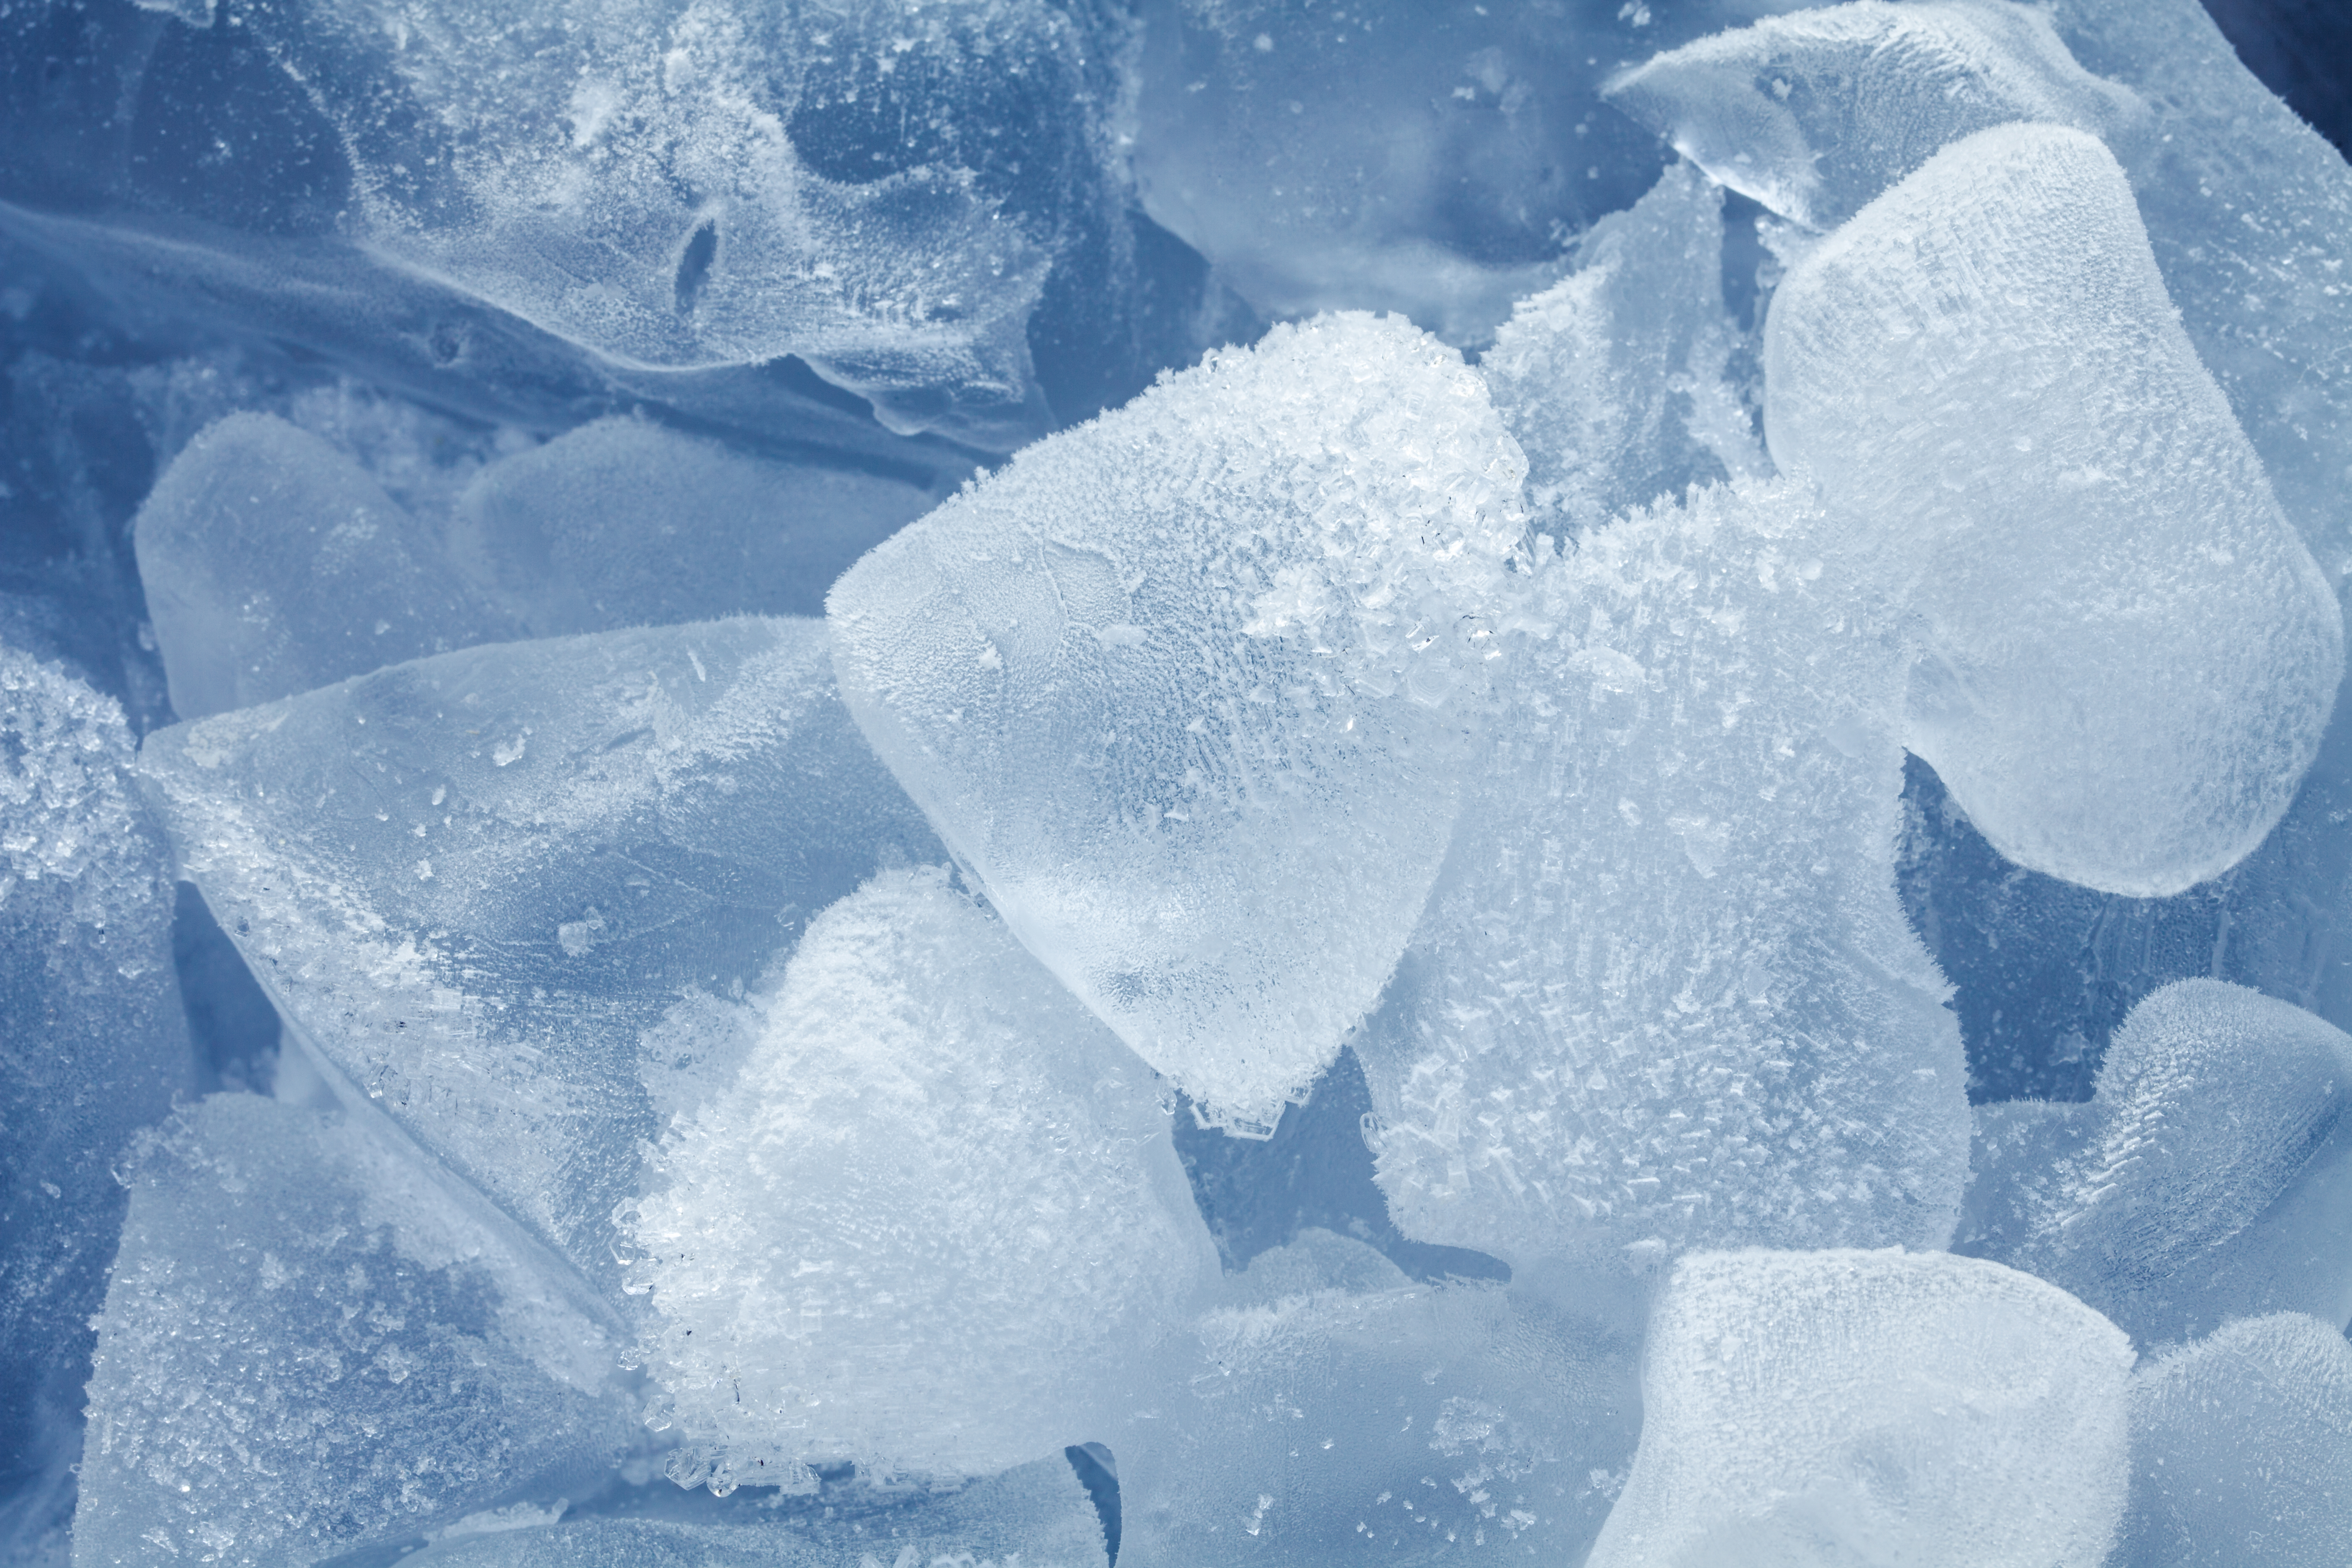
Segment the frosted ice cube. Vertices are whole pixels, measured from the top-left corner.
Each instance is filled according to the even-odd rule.
[[[403,1561],[418,1568],[1108,1568],[1102,1523],[1066,1460],[1057,1456],[940,1494],[863,1498],[834,1489],[797,1508],[782,1498],[722,1521],[587,1516],[531,1528],[457,1535],[454,1529],[434,1548]]]
[[[2352,1348],[2338,1327],[2302,1314],[2282,1313],[2232,1321],[2207,1339],[2168,1354],[2139,1370],[2132,1385],[2132,1492],[2121,1544],[2126,1559],[2137,1568],[2228,1563],[2251,1568],[2304,1568],[2338,1559],[2352,1528]]]
[[[1395,319],[1348,314],[1276,329],[1255,350],[1223,352],[1087,426],[1050,438],[869,553],[835,585],[828,604],[843,695],[861,727],[1022,941],[1150,1062],[1226,1120],[1264,1125],[1329,1061],[1388,976],[1442,857],[1481,712],[1478,695],[1495,629],[1512,604],[1523,458],[1459,356]]]
[[[2141,1338],[2158,1342],[2210,1331],[2230,1318],[2284,1310],[2309,1312],[2341,1326],[2352,1316],[2352,1130],[2344,1121],[2352,1085],[2352,1037],[2295,1006],[2218,980],[2189,979],[2167,985],[2139,1003],[2110,1042],[2088,1107],[1983,1107],[1964,1249],[2039,1273],[2069,1289]]]
[[[478,1214],[394,1133],[256,1096],[226,1093],[191,1106],[144,1145],[127,1171],[132,1196],[102,1316],[73,1542],[76,1568],[200,1560],[227,1564],[307,1563],[376,1542],[396,1541],[531,1490],[592,1482],[629,1447],[635,1408],[609,1381],[620,1350],[609,1321],[496,1218]]]
[[[1361,308],[1397,310],[1454,343],[1483,341],[1518,299],[1557,278],[1562,241],[1638,195],[1659,164],[1639,132],[1600,103],[1601,59],[1617,60],[1652,40],[1647,6],[1542,9],[1378,0],[1343,9],[1259,0],[1152,0],[1145,5],[1133,159],[1141,199],[1153,218],[1199,249],[1249,301],[1276,317]]]
[[[2024,121],[2069,126],[2114,139],[2146,131],[2150,111],[2133,91],[2084,71],[2061,40],[2047,13],[1999,0],[1896,5],[1858,0],[1852,4],[1797,11],[1688,43],[1610,79],[1609,100],[1653,129],[1719,182],[1804,225],[1831,229],[1951,142],[1994,125]]]
[[[768,460],[640,419],[598,420],[485,468],[454,504],[450,555],[533,637],[557,636],[751,613],[822,614],[825,589],[856,556],[931,506],[932,496],[915,485],[853,468]]]
[[[141,575],[176,713],[187,720],[268,701],[405,660],[510,635],[510,625],[478,601],[446,563],[436,542],[352,459],[320,438],[270,415],[239,414],[224,418],[195,437],[160,478],[138,514],[135,537]]]
[[[937,858],[938,845],[860,739],[835,696],[820,622],[746,619],[480,647],[397,667],[301,697],[163,731],[148,738],[142,765],[185,868],[286,1018],[295,1042],[593,1277],[615,1287],[610,1211],[636,1188],[639,1143],[658,1131],[651,1077],[696,1076],[660,1032],[670,1012],[756,981],[811,915],[867,878],[883,858]]]
[[[95,1311],[125,1200],[109,1169],[138,1127],[162,1117],[193,1085],[194,1065],[172,960],[172,885],[161,833],[130,782],[133,746],[119,705],[53,665],[0,646],[0,1555],[71,1509],[70,1479]]]
[[[1894,735],[1902,693],[1899,650],[1856,605],[1854,586],[1815,552],[1819,513],[1803,489],[1786,484],[1695,491],[1688,506],[1633,514],[1540,566],[1535,585],[1555,637],[1513,639],[1486,765],[1382,1015],[1358,1047],[1373,1099],[1379,1181],[1408,1237],[1488,1251],[1519,1268],[1548,1258],[1618,1269],[1698,1246],[1945,1245],[1957,1215],[1968,1156],[1963,1058],[1941,980],[1906,922],[1893,880],[1902,754]]]
[[[1890,1251],[1698,1253],[1680,1261],[1655,1313],[1643,1363],[1643,1436],[1629,1479],[1589,1560],[1592,1568],[1933,1563],[1954,1568],[2059,1568],[2102,1562],[2114,1537],[2127,1488],[2129,1341],[2097,1313],[2039,1279],[1975,1259]]]
[[[2096,139],[2062,127],[2012,125],[1989,130],[1947,148],[1811,251],[1776,291],[1765,332],[1767,436],[1776,462],[1813,475],[1839,527],[1824,546],[1856,556],[1877,587],[1908,610],[1918,647],[1904,734],[1994,847],[2016,863],[2110,891],[2160,896],[2220,873],[2252,850],[2284,811],[2316,751],[2343,669],[2342,619],[2327,584],[2276,506],[2261,464],[2175,319],[2121,169]]]
[[[1676,163],[1631,211],[1601,219],[1579,243],[1576,271],[1542,293],[1519,300],[1479,363],[1498,411],[1529,460],[1528,490],[1541,526],[1551,513],[1570,533],[1599,526],[1622,510],[1717,479],[1760,477],[1767,468],[1746,408],[1724,374],[1736,338],[1723,299],[1721,195],[1689,163]]]
[[[813,921],[772,994],[761,1000],[736,1078],[671,1124],[631,1224],[631,1289],[650,1291],[655,1315],[646,1357],[686,1444],[671,1473],[688,1485],[787,1484],[808,1476],[805,1461],[853,1460],[867,1471],[984,1475],[1103,1436],[1128,1411],[1136,1363],[1154,1342],[1183,1321],[1216,1273],[1215,1251],[1187,1190],[1151,1074],[990,918],[932,868],[887,873]]]
[[[1122,1534],[1119,1561],[1132,1568],[1215,1568],[1241,1564],[1578,1560],[1599,1529],[1639,1428],[1638,1335],[1587,1322],[1515,1289],[1472,1283],[1415,1284],[1368,1246],[1311,1228],[1288,1246],[1260,1254],[1190,1333],[1173,1344],[1154,1400],[1109,1441],[1118,1469]]]

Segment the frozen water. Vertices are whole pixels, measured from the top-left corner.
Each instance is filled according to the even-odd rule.
[[[109,1169],[138,1127],[162,1115],[191,1087],[194,1068],[171,957],[172,892],[162,838],[131,784],[131,743],[120,707],[54,665],[0,646],[0,1555],[21,1527],[37,1532],[71,1501],[64,1468],[71,1463],[89,1349],[89,1317],[98,1307],[123,1197]]]
[[[2281,1313],[2233,1321],[2209,1338],[2158,1359],[2135,1375],[2132,1391],[2133,1487],[2121,1549],[2134,1568],[2184,1568],[2194,1563],[2239,1568],[2305,1568],[2340,1557],[2352,1523],[2352,1350],[2340,1328],[2298,1313]]]
[[[1956,1218],[1968,1158],[1962,1058],[1940,979],[1905,922],[1894,886],[1902,665],[1889,634],[1856,611],[1853,585],[1815,552],[1820,516],[1802,489],[1780,485],[1696,491],[1687,507],[1634,514],[1543,563],[1535,584],[1554,637],[1517,640],[1503,663],[1505,711],[1445,868],[1379,1024],[1359,1047],[1373,1097],[1380,1182],[1408,1237],[1488,1251],[1519,1267],[1546,1258],[1645,1268],[1683,1248],[1717,1244],[1944,1246]]]
[[[1570,1314],[1517,1289],[1461,1281],[1417,1286],[1369,1246],[1311,1228],[1287,1246],[1261,1254],[1173,1350],[1158,1398],[1109,1440],[1119,1468],[1123,1563],[1133,1568],[1221,1568],[1229,1564],[1576,1561],[1598,1531],[1637,1434],[1639,1336]]]
[[[856,1461],[862,1469],[952,1477],[997,1471],[1105,1436],[1128,1411],[1133,1370],[1154,1342],[1182,1322],[1216,1273],[1215,1252],[1186,1187],[1150,1072],[937,868],[888,872],[814,920],[772,994],[760,1003],[734,1079],[672,1122],[631,1226],[631,1289],[649,1290],[656,1316],[646,1357],[686,1444],[671,1473],[722,1489],[808,1478],[807,1461]]]
[[[814,911],[857,886],[883,858],[936,858],[938,845],[862,742],[835,694],[820,622],[745,619],[474,648],[397,667],[297,698],[163,731],[146,742],[142,771],[171,826],[182,861],[303,1045],[333,1074],[595,1279],[614,1282],[610,1211],[636,1189],[639,1143],[658,1131],[651,1075],[693,1075],[660,1030],[670,1012],[757,980]]]
[[[1799,223],[1825,230],[1835,226],[1951,142],[1992,126],[2021,121],[2068,126],[2114,140],[2145,132],[2151,115],[2137,94],[2085,71],[2067,50],[2045,12],[2000,0],[1896,5],[1860,0],[1851,4],[1796,11],[1685,44],[1611,79],[1610,101],[1657,132],[1717,180]]]
[[[2261,464],[2175,319],[2120,168],[2095,138],[2060,127],[2002,126],[1949,146],[1809,252],[1775,293],[1765,334],[1767,434],[1776,463],[1813,475],[1838,524],[1834,544],[1908,614],[1917,646],[1904,735],[1996,848],[2019,864],[2107,890],[2146,896],[2173,892],[2229,868],[2276,823],[2316,751],[2343,668],[2341,616],[2325,579],[2277,508]]]
[[[781,1515],[770,1506],[765,1520],[743,1513],[728,1521],[586,1517],[532,1528],[459,1535],[404,1562],[423,1568],[1108,1568],[1102,1523],[1066,1461],[1057,1456],[941,1494],[891,1497],[887,1492],[856,1504],[836,1494],[826,1497],[820,1518],[812,1508]]]
[[[1557,278],[1562,243],[1601,216],[1630,203],[1657,169],[1657,155],[1639,132],[1600,104],[1600,61],[1650,44],[1648,7],[1583,3],[1533,11],[1447,0],[1374,0],[1354,5],[1244,0],[1151,0],[1145,5],[1134,168],[1143,203],[1153,217],[1202,251],[1251,303],[1279,317],[1360,308],[1397,310],[1454,343],[1485,340],[1517,300]]]
[[[448,567],[438,543],[354,461],[320,438],[270,415],[230,415],[195,437],[162,475],[140,512],[135,531],[140,570],[177,715],[190,720],[282,698],[404,661],[511,635],[511,624],[483,604]]]
[[[1690,484],[1761,476],[1767,468],[1747,409],[1725,375],[1737,337],[1724,301],[1722,195],[1688,163],[1676,163],[1629,212],[1602,219],[1580,241],[1575,272],[1543,292],[1520,300],[1479,363],[1499,413],[1529,460],[1528,490],[1539,521],[1573,535],[1662,496],[1679,497]]]
[[[1513,602],[1524,459],[1459,356],[1395,319],[1347,314],[1274,330],[1255,350],[1219,353],[1113,414],[1044,442],[874,551],[837,584],[828,603],[844,699],[872,742],[1023,942],[1148,1061],[1225,1120],[1263,1126],[1328,1063],[1386,980],[1443,855],[1477,726],[1493,635]]]
[[[904,480],[850,468],[767,460],[639,419],[614,418],[589,423],[534,449],[508,457],[482,471],[454,505],[450,554],[531,637],[570,635],[644,624],[672,624],[747,613],[821,615],[825,589],[856,557],[933,504],[929,492]]]
[[[1643,1371],[1643,1430],[1629,1479],[1589,1560],[1591,1568],[1934,1563],[1950,1568],[2068,1568],[2104,1560],[2125,1507],[2130,1342],[2099,1315],[2050,1285],[1990,1263],[1895,1250],[1694,1254],[1678,1263],[1652,1322]]]
[[[311,1562],[374,1542],[399,1540],[537,1489],[593,1482],[630,1444],[635,1405],[607,1381],[619,1350],[606,1324],[509,1237],[506,1223],[478,1216],[408,1150],[355,1121],[243,1093],[203,1100],[144,1142],[125,1173],[132,1195],[100,1327],[73,1545],[76,1568],[133,1568],[178,1559],[243,1566]]]
[[[2167,985],[2137,1005],[2108,1046],[2090,1106],[1998,1105],[1982,1108],[1963,1249],[2033,1271],[2068,1289],[2146,1342],[2162,1342],[2210,1331],[2231,1318],[2285,1310],[2315,1314],[2341,1328],[2352,1315],[2352,1180],[2344,1113],[2352,1087],[2352,1037],[2295,1006],[2217,980],[2191,979]]]

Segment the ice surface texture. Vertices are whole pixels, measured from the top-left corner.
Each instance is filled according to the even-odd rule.
[[[1217,1274],[1214,1249],[1187,1189],[1150,1072],[937,868],[887,873],[815,919],[750,1028],[756,1034],[732,1081],[672,1124],[632,1224],[631,1289],[649,1291],[658,1317],[648,1358],[686,1443],[672,1474],[715,1486],[814,1482],[803,1462],[853,1460],[867,1474],[982,1475],[1105,1436],[1127,1412],[1143,1352],[1185,1318]]]
[[[1642,1439],[1631,1476],[1589,1560],[1592,1568],[1935,1563],[1947,1568],[2066,1568],[2104,1560],[2126,1502],[2130,1342],[2108,1321],[2052,1286],[1995,1265],[1943,1255],[1883,1251],[1695,1254],[1678,1264],[1654,1314],[1643,1359]]]
[[[1459,356],[1396,319],[1349,314],[1274,330],[1255,350],[1219,353],[1108,416],[1044,442],[879,547],[842,579],[828,602],[843,697],[868,737],[1022,941],[1154,1067],[1225,1118],[1265,1124],[1329,1061],[1385,982],[1442,858],[1484,705],[1485,665],[1512,599],[1524,459]]]
[[[128,1169],[132,1197],[101,1323],[74,1539],[75,1568],[134,1568],[174,1559],[253,1566],[313,1562],[375,1541],[401,1539],[535,1489],[593,1484],[629,1445],[635,1410],[608,1381],[619,1350],[599,1323],[504,1237],[505,1225],[476,1215],[395,1135],[247,1093],[210,1096],[150,1136]]]
[[[2025,1268],[2062,1285],[2147,1342],[2178,1341],[2238,1317],[2292,1309],[2343,1325],[2352,1315],[2352,1179],[2344,1115],[2352,1089],[2352,1037],[2295,1006],[2221,981],[2186,980],[2166,986],[2137,1005],[2110,1043],[2088,1106],[1999,1105],[1982,1108],[1963,1249]]]
[[[1688,505],[1633,515],[1544,563],[1535,580],[1552,639],[1517,638],[1502,666],[1504,711],[1445,869],[1381,1020],[1359,1047],[1378,1115],[1379,1177],[1401,1229],[1418,1239],[1480,1248],[1521,1267],[1548,1258],[1643,1268],[1695,1245],[1945,1245],[1957,1215],[1968,1154],[1963,1061],[1941,982],[1905,922],[1893,883],[1902,664],[1890,635],[1858,613],[1853,584],[1825,567],[1812,539],[1820,515],[1801,489],[1780,486],[1698,491]]]
[[[2284,1313],[2233,1321],[2210,1338],[2157,1360],[2138,1372],[2132,1387],[2133,1486],[2122,1551],[2134,1568],[2186,1568],[2191,1564],[2242,1564],[2248,1568],[2297,1568],[2336,1560],[2352,1527],[2352,1351],[2339,1327],[2302,1314]]]
[[[1903,733],[1996,848],[2017,863],[2106,890],[2146,896],[2173,892],[2224,870],[2252,850],[2284,811],[2316,751],[2343,669],[2342,618],[2326,580],[2278,510],[2259,460],[2174,318],[2121,169],[2095,138],[2059,127],[2005,125],[1948,146],[1809,252],[1774,295],[1765,333],[1766,430],[1776,463],[1811,474],[1873,584],[1908,611],[1918,647]]]
[[[183,862],[305,1047],[354,1093],[377,1102],[419,1142],[594,1278],[614,1284],[610,1211],[635,1189],[639,1142],[658,1131],[654,1089],[680,1068],[674,1046],[646,1039],[677,1008],[759,979],[814,912],[859,884],[883,858],[937,858],[936,842],[866,749],[835,696],[819,622],[746,619],[481,647],[396,667],[320,691],[161,731],[146,742],[142,773],[171,824]]]

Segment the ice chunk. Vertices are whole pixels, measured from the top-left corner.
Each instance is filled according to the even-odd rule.
[[[635,1408],[610,1382],[620,1349],[609,1327],[499,1220],[478,1216],[391,1133],[257,1096],[226,1093],[193,1105],[146,1143],[127,1172],[132,1196],[101,1322],[73,1546],[77,1568],[184,1560],[253,1565],[314,1561],[377,1541],[396,1541],[531,1490],[592,1480],[629,1446]]]
[[[450,552],[532,636],[547,637],[751,613],[822,614],[824,590],[861,553],[933,504],[929,491],[904,481],[851,468],[767,460],[639,419],[612,418],[588,424],[532,450],[510,456],[485,469],[455,504]]]
[[[1801,489],[1780,485],[1696,491],[1688,506],[1635,514],[1542,564],[1535,583],[1555,637],[1515,639],[1485,771],[1386,1007],[1359,1050],[1373,1097],[1379,1177],[1400,1228],[1417,1239],[1479,1248],[1520,1267],[1549,1257],[1615,1268],[1702,1246],[1945,1245],[1957,1215],[1968,1156],[1963,1060],[1941,981],[1906,923],[1894,884],[1901,664],[1888,634],[1855,608],[1853,585],[1814,552],[1818,513]]]
[[[1102,1523],[1069,1465],[1059,1455],[942,1494],[860,1496],[850,1489],[832,1489],[806,1500],[773,1499],[720,1520],[587,1517],[527,1529],[457,1536],[405,1562],[418,1568],[1108,1568]]]
[[[2339,1328],[2302,1314],[2282,1313],[2231,1322],[2210,1338],[2164,1357],[2138,1372],[2132,1387],[2133,1489],[2123,1538],[2124,1557],[2137,1568],[2227,1563],[2239,1568],[2304,1568],[2339,1558],[2352,1529],[2352,1349]]]
[[[2174,317],[2120,168],[2096,139],[2060,127],[2004,125],[1948,147],[1810,252],[1775,293],[1765,333],[1767,436],[1776,462],[1815,478],[1838,525],[1832,542],[1911,615],[1918,647],[1904,735],[1996,848],[2017,863],[2108,891],[2160,896],[2220,873],[2252,850],[2283,813],[2317,748],[2343,668],[2342,618],[2326,580],[2278,510],[2261,465]]]
[[[1610,79],[1609,100],[1658,133],[1715,178],[1789,218],[1822,229],[1833,228],[1949,143],[1992,126],[2021,121],[2068,126],[2113,139],[2145,131],[2150,113],[2134,92],[2086,72],[2067,50],[2044,11],[1996,0],[1896,5],[1859,1],[1773,16],[1673,49]]]
[[[1087,426],[1055,437],[875,550],[842,578],[828,601],[844,698],[866,734],[1021,940],[1150,1063],[1228,1121],[1263,1125],[1327,1063],[1387,979],[1442,857],[1478,721],[1486,658],[1512,597],[1524,459],[1459,357],[1396,319],[1349,314],[1275,330],[1255,350],[1221,353]]]
[[[172,890],[162,837],[129,780],[133,748],[119,706],[57,667],[0,646],[0,1554],[20,1528],[37,1531],[72,1505],[69,1477],[90,1350],[89,1316],[98,1308],[124,1196],[109,1169],[138,1127],[162,1117],[192,1085],[194,1066],[172,961]]]
[[[2191,978],[2165,986],[2139,1003],[2109,1044],[2089,1107],[1983,1108],[1964,1250],[2029,1269],[2068,1289],[2146,1341],[2180,1340],[2241,1316],[2292,1309],[2343,1325],[2352,1315],[2352,1130],[2344,1116],[2352,1089],[2352,1037],[2295,1006],[2221,981]]]
[[[757,1022],[735,1080],[674,1123],[634,1218],[631,1289],[649,1291],[657,1318],[647,1355],[686,1443],[671,1473],[688,1485],[784,1484],[809,1476],[805,1461],[855,1460],[862,1469],[951,1476],[993,1472],[1103,1436],[1128,1411],[1135,1366],[1152,1343],[1182,1321],[1216,1273],[1215,1252],[1187,1189],[1150,1072],[937,868],[887,873],[814,920]]]
[[[2130,1342],[2108,1321],[2052,1286],[1995,1265],[1938,1254],[1842,1251],[1784,1254],[1754,1250],[1689,1256],[1678,1264],[1653,1322],[1643,1367],[1643,1436],[1629,1479],[1590,1558],[1591,1568],[1675,1568],[1678,1565],[1936,1563],[1952,1568],[2068,1568],[2104,1560],[2126,1498]]]
[[[353,461],[321,439],[270,415],[230,415],[194,438],[159,479],[139,513],[135,535],[140,571],[177,714],[191,720],[281,698],[412,658],[511,635],[509,624],[477,600],[411,517]]]
[[[1238,1564],[1528,1561],[1576,1562],[1599,1529],[1639,1428],[1638,1336],[1592,1324],[1514,1289],[1465,1282],[1417,1286],[1368,1246],[1311,1228],[1288,1246],[1261,1254],[1175,1350],[1163,1391],[1110,1442],[1119,1468],[1123,1563],[1132,1568],[1220,1568]]]
[[[332,1073],[591,1275],[617,1289],[610,1211],[636,1187],[639,1143],[658,1131],[649,1077],[680,1071],[661,1028],[669,1014],[758,980],[809,916],[866,879],[882,858],[937,858],[937,843],[861,741],[835,694],[820,622],[747,619],[481,647],[396,667],[300,697],[161,731],[148,739],[142,769],[169,823],[184,865],[304,1046]]]
[[[1134,157],[1139,189],[1150,215],[1201,251],[1255,307],[1279,316],[1341,309],[1395,309],[1456,344],[1485,340],[1518,299],[1556,279],[1562,243],[1601,215],[1631,204],[1659,166],[1639,132],[1599,102],[1601,67],[1650,43],[1648,6],[1566,11],[1383,0],[1342,8],[1262,0],[1156,0],[1146,6]]]
[[[1528,491],[1541,526],[1555,516],[1570,534],[1599,526],[1622,510],[1717,479],[1760,477],[1766,467],[1747,408],[1724,376],[1736,337],[1723,299],[1721,195],[1689,163],[1676,163],[1630,212],[1601,219],[1577,247],[1577,270],[1550,289],[1519,302],[1480,362],[1498,412],[1528,458]]]

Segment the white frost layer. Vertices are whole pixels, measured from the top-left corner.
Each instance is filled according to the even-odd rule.
[[[803,1478],[803,1461],[850,1459],[878,1473],[986,1474],[1105,1436],[1126,1411],[1139,1355],[1189,1312],[1217,1270],[1212,1242],[1193,1206],[1150,1072],[938,869],[887,873],[814,921],[761,1015],[736,1081],[675,1123],[658,1155],[654,1190],[635,1207],[632,1289],[649,1289],[657,1318],[647,1356],[688,1447],[675,1475],[720,1489]]]
[[[1942,981],[1906,922],[1893,881],[1901,781],[1899,652],[1855,607],[1853,587],[1813,552],[1819,513],[1801,489],[1780,486],[1697,491],[1685,508],[1634,514],[1542,566],[1535,586],[1557,635],[1513,641],[1486,763],[1445,870],[1381,1016],[1359,1047],[1378,1115],[1379,1180],[1406,1235],[1488,1251],[1520,1267],[1549,1257],[1613,1268],[1651,1266],[1690,1246],[1944,1246],[1958,1213],[1969,1139],[1962,1052]]]
[[[1775,294],[1765,337],[1767,437],[1777,463],[1812,475],[1838,522],[1832,543],[1909,613],[1919,648],[1904,733],[1994,847],[2017,863],[2107,891],[2158,897],[2221,873],[2254,847],[2284,811],[2318,745],[2342,670],[2342,619],[2324,577],[2279,510],[2259,460],[2176,321],[2120,167],[2094,137],[2053,126],[2002,126],[1949,146],[1810,252]]]
[[[1591,1568],[1797,1568],[1828,1563],[1882,1565],[1932,1562],[1941,1568],[2077,1568],[2103,1561],[2126,1501],[2130,1342],[2108,1321],[2055,1288],[1999,1266],[1947,1255],[1845,1251],[1786,1253],[1755,1251],[1693,1255],[1679,1263],[1654,1317],[1644,1355],[1643,1436],[1629,1481],[1589,1560]]]
[[[275,1567],[404,1537],[531,1490],[576,1483],[610,1467],[631,1442],[635,1405],[609,1381],[621,1348],[595,1313],[583,1312],[562,1277],[541,1274],[535,1253],[467,1211],[407,1149],[356,1122],[247,1094],[211,1096],[150,1136],[130,1163],[131,1205],[100,1329],[74,1539],[76,1568],[134,1568],[173,1560]]]
[[[1254,350],[1222,352],[1088,426],[1054,437],[874,551],[836,584],[828,605],[843,695],[860,725],[1023,942],[1154,1067],[1232,1121],[1264,1124],[1326,1064],[1378,993],[1418,915],[1458,805],[1493,627],[1509,602],[1525,461],[1488,403],[1484,382],[1451,351],[1396,319],[1348,314],[1276,329]]]

